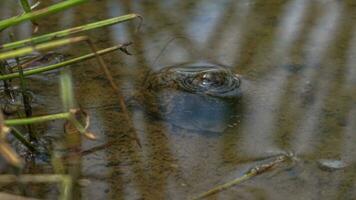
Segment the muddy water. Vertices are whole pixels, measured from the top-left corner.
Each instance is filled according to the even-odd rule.
[[[133,56],[115,53],[105,56],[116,81],[120,85],[128,103],[142,88],[144,78],[148,71],[186,62],[207,61],[230,66],[232,71],[242,75],[242,99],[238,104],[224,130],[213,134],[172,124],[167,120],[155,118],[146,112],[145,106],[129,106],[136,133],[142,144],[142,149],[130,140],[130,128],[117,102],[117,98],[96,63],[92,61],[72,66],[77,102],[92,115],[91,130],[97,134],[99,139],[93,142],[84,141],[83,149],[89,149],[97,145],[112,143],[106,148],[82,157],[82,178],[91,181],[79,188],[82,199],[186,199],[240,176],[250,168],[268,161],[268,158],[293,151],[298,161],[292,165],[282,166],[215,195],[210,199],[356,199],[356,34],[356,3],[352,0],[339,1],[333,0],[283,0],[216,1],[124,1],[104,0],[93,1],[83,6],[38,22],[49,31],[134,12],[144,16],[144,22],[139,33],[134,31],[138,23],[128,23],[90,32],[89,36],[102,48],[119,43],[130,41],[135,42],[131,49]],[[58,95],[56,76],[49,77],[31,77],[31,84],[39,104],[45,107],[46,112],[60,111],[60,99]],[[69,55],[77,55],[90,51],[84,44],[63,49]],[[20,38],[28,32],[28,26],[22,25],[16,31]],[[59,131],[60,125],[52,124],[50,130]],[[223,123],[222,118],[216,117],[211,123]],[[40,92],[45,87],[49,92]]]

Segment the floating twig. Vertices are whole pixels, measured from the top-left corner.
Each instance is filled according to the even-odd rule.
[[[192,199],[192,200],[196,200],[200,199],[205,198],[212,195],[230,188],[241,183],[254,177],[258,175],[266,172],[274,168],[278,165],[291,159],[293,155],[291,154],[284,154],[277,157],[277,158],[266,164],[263,164],[252,168],[242,175],[242,176],[235,179],[226,183],[213,188],[193,198]]]

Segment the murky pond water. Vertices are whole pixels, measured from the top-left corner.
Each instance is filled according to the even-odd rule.
[[[102,0],[92,2],[38,22],[51,31],[133,12],[144,16],[144,22],[139,32],[135,32],[137,23],[131,22],[91,32],[87,34],[102,48],[129,41],[134,43],[130,50],[135,54],[130,57],[116,52],[105,56],[116,81],[121,87],[127,101],[137,135],[141,142],[141,148],[131,141],[131,131],[117,101],[117,97],[110,87],[103,73],[94,61],[72,66],[77,102],[92,115],[91,129],[98,135],[98,141],[84,141],[83,150],[110,142],[106,148],[84,156],[81,160],[81,177],[91,182],[78,187],[78,195],[84,199],[187,199],[240,176],[252,167],[268,161],[272,157],[291,152],[295,154],[297,161],[291,165],[279,167],[211,197],[217,199],[356,199],[356,5],[354,0],[289,0],[193,1],[124,1]],[[208,100],[190,93],[183,101],[177,103],[177,96],[171,97],[176,107],[167,115],[156,117],[148,110],[152,104],[160,106],[161,99],[159,95],[152,99],[140,96],[148,73],[169,66],[200,61],[225,65],[234,73],[241,75],[241,98],[232,105],[208,102],[208,106],[215,105],[211,110],[204,109]],[[39,113],[61,111],[56,76],[31,76],[30,81]],[[73,56],[89,51],[88,46],[80,45],[64,49],[66,53]],[[27,25],[22,25],[14,32],[23,38],[29,31]],[[54,123],[48,125],[53,134],[60,131],[61,126]],[[175,123],[177,119],[184,123]]]

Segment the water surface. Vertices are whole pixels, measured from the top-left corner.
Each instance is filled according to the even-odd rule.
[[[202,131],[176,126],[163,120],[153,118],[143,109],[131,108],[131,114],[135,129],[142,144],[142,149],[130,141],[129,127],[117,103],[117,98],[96,63],[92,61],[72,66],[76,96],[80,105],[92,115],[92,129],[100,138],[95,142],[84,141],[83,150],[109,142],[114,144],[104,149],[82,157],[82,178],[87,179],[92,183],[79,188],[82,199],[186,199],[242,175],[246,170],[282,153],[294,152],[299,161],[292,166],[278,168],[216,195],[212,199],[356,199],[356,193],[356,29],[356,3],[352,0],[271,0],[267,2],[262,0],[220,1],[207,0],[191,1],[124,1],[104,0],[95,1],[38,22],[43,26],[42,32],[51,31],[133,12],[138,13],[144,17],[144,22],[139,32],[135,32],[137,23],[131,22],[93,31],[88,34],[101,48],[129,41],[135,43],[131,49],[133,56],[127,56],[117,52],[104,57],[128,101],[142,88],[144,78],[148,71],[186,62],[201,60],[224,64],[243,77],[241,87],[243,98],[233,115],[233,121],[219,134],[206,134]],[[57,94],[57,80],[32,77],[31,84],[41,105],[46,106],[46,112],[60,111],[60,99]],[[90,50],[84,45],[65,47],[66,54],[77,55]],[[321,166],[324,159],[346,163],[346,168],[332,169]],[[22,38],[30,31],[28,25],[23,25],[14,31]],[[50,88],[51,92],[40,92],[44,88]],[[53,125],[52,130],[57,130],[60,126]],[[156,59],[163,49],[163,53]]]

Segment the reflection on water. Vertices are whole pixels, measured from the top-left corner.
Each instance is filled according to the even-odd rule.
[[[190,129],[188,125],[178,126],[148,115],[145,105],[131,110],[136,130],[143,145],[141,150],[131,144],[124,116],[115,104],[116,100],[99,69],[89,62],[73,67],[78,100],[84,108],[88,108],[93,118],[93,131],[99,134],[99,141],[87,142],[83,148],[88,148],[108,142],[114,143],[105,149],[85,156],[82,161],[82,176],[92,182],[81,189],[84,199],[184,199],[239,176],[249,168],[271,156],[286,152],[295,152],[299,160],[297,165],[256,177],[252,180],[217,195],[217,199],[312,199],[356,199],[355,165],[356,149],[356,59],[356,6],[354,0],[336,1],[307,0],[235,1],[231,0],[217,1],[208,0],[188,1],[171,0],[162,2],[152,1],[124,1],[104,0],[99,3],[90,3],[39,23],[45,25],[51,24],[50,30],[54,30],[132,12],[138,13],[144,17],[144,24],[139,33],[135,32],[136,24],[128,23],[94,31],[89,34],[101,47],[129,41],[134,41],[133,51],[135,55],[130,57],[114,53],[106,57],[113,73],[128,99],[135,98],[135,94],[140,90],[147,72],[180,63],[204,60],[230,65],[231,70],[244,76],[241,87],[243,97],[239,109],[234,110],[235,116],[225,131],[217,136],[209,137],[201,130]],[[347,164],[346,169],[331,171],[318,167],[318,161],[323,159],[341,161]],[[74,55],[84,51],[82,47],[71,47],[70,52]],[[14,31],[25,35],[30,31],[22,27]],[[160,57],[156,58],[168,41],[171,41]],[[191,109],[201,115],[211,115],[203,111]],[[10,3],[1,8],[1,17]],[[216,116],[211,116],[209,123],[213,124]],[[49,101],[57,101],[48,94]],[[185,107],[195,107],[193,102]]]

